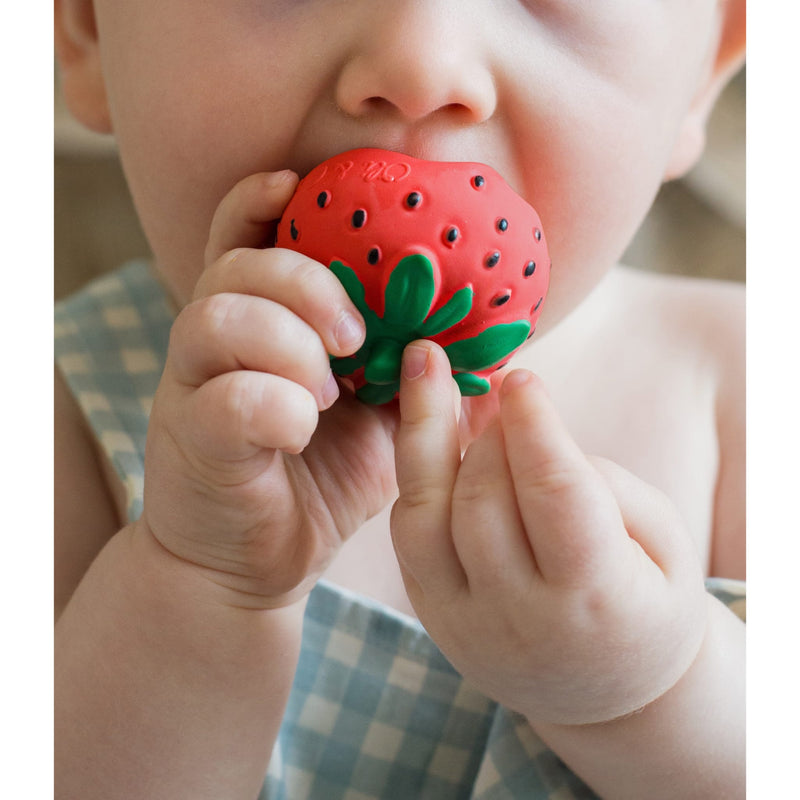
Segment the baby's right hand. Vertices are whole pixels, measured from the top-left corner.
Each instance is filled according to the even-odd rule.
[[[259,608],[281,607],[305,596],[333,557],[342,542],[389,501],[394,484],[393,435],[397,420],[395,410],[362,405],[347,393],[324,414],[340,394],[327,357],[354,354],[364,339],[363,321],[338,280],[325,266],[289,250],[261,249],[271,221],[280,216],[298,181],[294,173],[256,174],[243,180],[222,200],[212,223],[205,268],[191,302],[181,312],[173,325],[165,369],[154,401],[147,441],[143,516],[138,524],[168,551],[226,589],[233,604]]]

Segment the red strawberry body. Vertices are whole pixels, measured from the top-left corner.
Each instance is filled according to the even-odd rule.
[[[370,403],[391,401],[398,389],[400,357],[407,342],[428,337],[445,348],[462,394],[482,394],[489,390],[488,376],[511,356],[533,332],[549,282],[550,262],[539,216],[492,168],[477,163],[424,161],[386,150],[364,149],[342,153],[315,168],[300,183],[278,226],[276,246],[296,250],[329,266],[337,274],[367,322],[367,342],[353,358],[333,360],[334,372],[352,377],[359,397]]]

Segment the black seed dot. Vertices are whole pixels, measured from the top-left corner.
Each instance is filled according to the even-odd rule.
[[[506,361],[494,367],[493,371],[498,371],[502,369],[508,365],[509,361]]]
[[[533,336],[535,331],[535,328],[532,328],[530,332],[526,338],[526,340],[530,340]]]
[[[492,251],[486,258],[484,263],[486,267],[491,268],[495,267],[499,262],[502,254],[498,251]]]
[[[529,261],[526,265],[524,271],[524,277],[529,277],[533,275],[535,271],[536,267],[536,263],[533,261]]]
[[[497,228],[500,232],[507,232],[509,225],[508,220],[504,218],[499,218],[496,224]]]
[[[317,204],[320,209],[325,208],[330,202],[331,198],[331,194],[327,191],[322,191],[317,197]]]
[[[376,247],[371,249],[368,254],[367,259],[368,263],[372,265],[376,264],[380,261],[381,257],[381,253],[380,249]]]
[[[406,198],[405,202],[408,208],[415,208],[420,205],[422,199],[422,195],[418,192],[411,192]]]
[[[367,216],[366,211],[362,209],[358,209],[353,213],[352,218],[352,224],[354,228],[360,229],[365,225]]]
[[[508,302],[511,298],[510,292],[506,291],[507,292],[500,293],[494,296],[489,304],[494,307],[498,307],[503,305]]]
[[[292,219],[290,225],[290,233],[292,240],[296,241],[298,239],[299,233],[295,225],[295,221],[296,220]]]
[[[535,230],[534,228],[534,236],[537,241],[541,241],[542,235],[542,233],[540,229],[536,228]]]
[[[477,175],[473,177],[471,182],[474,188],[478,189],[482,188],[485,184],[485,178],[481,175]]]
[[[449,247],[454,247],[460,236],[460,230],[455,226],[451,226],[443,231],[443,240],[445,244]]]
[[[543,300],[543,297],[540,297],[533,309],[534,312],[538,310]]]

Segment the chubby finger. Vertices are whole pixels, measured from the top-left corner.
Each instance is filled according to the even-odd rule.
[[[366,333],[363,319],[335,274],[320,263],[290,250],[271,248],[266,250],[238,249],[227,253],[203,272],[195,289],[195,298],[226,292],[230,292],[264,297],[288,308],[318,332],[330,354],[341,357],[353,354],[363,343]]]
[[[520,593],[526,593],[537,571],[530,543],[526,535],[518,506],[512,475],[506,458],[504,440],[499,420],[495,420],[466,450],[453,492],[452,515],[453,538],[459,558],[465,569],[471,590],[506,591],[512,587]]]
[[[317,406],[313,396],[300,385],[279,376],[259,372],[237,371],[219,375],[205,383],[188,397],[185,414],[178,423],[183,429],[182,439],[192,443],[195,449],[203,454],[203,464],[226,462],[239,469],[258,451],[266,449],[281,450],[288,453],[299,453],[304,449],[316,429],[318,418]]]
[[[209,380],[224,373],[246,370],[274,374],[301,385],[315,396],[319,409],[328,408],[338,395],[338,389],[330,369],[328,356],[318,335],[310,326],[286,308],[272,301],[248,295],[232,294],[216,294],[190,304],[177,317],[171,332],[168,365],[172,377],[179,383],[192,388],[200,387]]]
[[[581,584],[600,574],[620,558],[628,540],[618,506],[611,491],[568,432],[539,379],[530,372],[515,369],[502,384],[500,414],[509,465],[522,518],[539,569],[545,580]]]
[[[419,341],[408,345],[403,356],[400,392],[400,420],[395,447],[396,471],[399,495],[392,512],[392,537],[400,565],[414,580],[425,595],[449,595],[466,585],[466,579],[451,536],[451,497],[460,462],[458,426],[452,398],[452,374],[447,356],[439,346],[427,341]]]
[[[205,262],[208,266],[229,251],[239,247],[250,248],[265,247],[272,243],[275,229],[275,221],[279,219],[297,187],[299,179],[294,172],[287,170],[273,173],[257,173],[246,177],[238,182],[219,203],[211,222],[205,253]]]
[[[672,578],[676,572],[676,566],[695,561],[697,568],[696,579],[700,577],[701,569],[699,555],[686,525],[677,508],[667,495],[610,460],[592,456],[591,462],[609,486],[620,509],[626,530],[631,540],[641,547],[646,556],[665,576]]]

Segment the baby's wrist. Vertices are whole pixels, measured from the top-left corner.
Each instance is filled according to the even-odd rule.
[[[291,685],[302,639],[304,600],[289,606],[257,612],[233,605],[226,593],[213,590],[212,584],[167,553],[135,523],[118,532],[97,555],[58,621],[56,634],[61,646],[71,649],[84,647],[97,650],[111,663],[135,670],[138,663],[160,665],[146,680],[156,680],[165,667],[183,675],[188,671],[210,691],[222,691],[221,687],[235,681],[259,683],[269,673],[283,689]]]
[[[251,624],[256,620],[247,620],[247,616],[279,619],[283,619],[300,629],[308,595],[300,595],[295,598],[279,598],[274,601],[239,588],[228,578],[205,566],[180,557],[164,546],[152,532],[144,519],[139,519],[116,535],[124,538],[118,545],[126,551],[127,574],[150,598],[153,603],[163,603],[173,606],[184,606],[190,615],[199,609],[202,613],[212,615],[216,612],[242,619],[244,624]]]
[[[659,691],[654,689],[653,696],[646,701],[609,715],[606,719],[574,724],[550,724],[528,717],[531,726],[538,730],[558,728],[565,730],[572,728],[588,731],[596,729],[608,732],[616,727],[625,728],[642,722],[652,715],[659,715],[664,710],[681,706],[690,698],[694,697],[697,703],[706,692],[706,688],[714,685],[725,671],[729,658],[726,642],[727,638],[736,636],[732,629],[738,625],[740,621],[727,618],[734,616],[711,595],[706,594],[707,620],[698,651],[677,679]]]
[[[662,694],[638,710],[604,722],[581,725],[565,725],[530,722],[538,735],[603,796],[658,797],[738,797],[743,784],[745,695],[743,623],[713,597],[708,596],[708,622],[699,652],[678,681]],[[625,774],[634,780],[627,792],[620,792],[619,775],[608,766],[621,763],[637,764],[637,772]],[[678,775],[674,769],[679,762],[684,770]],[[654,786],[663,786],[664,792],[654,791]]]
[[[302,621],[308,594],[313,585],[297,587],[292,593],[273,596],[257,591],[252,580],[239,577],[232,573],[224,573],[177,554],[162,544],[142,516],[129,527],[130,547],[135,551],[135,555],[152,568],[154,578],[159,582],[164,581],[170,586],[179,584],[183,591],[203,602],[240,612],[273,612],[276,617],[280,611],[287,617],[295,615]]]

